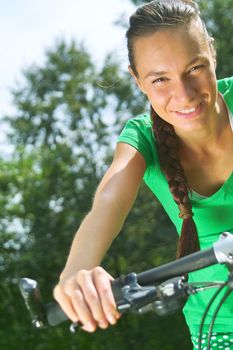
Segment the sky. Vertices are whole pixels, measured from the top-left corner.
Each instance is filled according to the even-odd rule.
[[[67,40],[75,39],[78,42],[84,41],[87,48],[96,62],[100,63],[108,52],[114,50],[120,59],[124,59],[127,65],[127,54],[125,44],[124,29],[113,25],[114,21],[122,17],[123,13],[127,17],[135,10],[130,0],[36,0],[10,0],[8,1],[1,1],[0,22],[0,45],[1,49],[0,62],[0,116],[13,112],[10,89],[16,86],[22,77],[22,70],[34,64],[43,64],[46,50],[54,46],[56,40],[63,38]]]

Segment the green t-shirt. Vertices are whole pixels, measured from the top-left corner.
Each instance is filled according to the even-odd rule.
[[[145,114],[129,120],[126,124],[118,139],[118,142],[128,143],[139,151],[143,156],[146,162],[147,167],[144,175],[144,181],[161,203],[170,218],[176,227],[178,234],[181,232],[182,221],[179,217],[179,212],[178,207],[174,201],[169,189],[168,183],[160,166],[150,118],[149,114]],[[201,249],[209,248],[214,242],[218,240],[221,233],[225,231],[233,233],[233,171],[230,176],[218,191],[209,197],[205,198],[199,198],[191,197],[194,218],[197,228]],[[189,297],[183,310],[186,320],[191,332],[197,332],[199,329],[200,321],[206,306],[211,297],[216,290],[212,290],[204,291]],[[228,272],[225,266],[219,265],[215,265],[189,274],[189,281],[214,281],[225,280]],[[226,301],[220,311],[214,327],[214,331],[225,332],[233,330],[233,294]],[[233,129],[233,77],[218,81],[218,88],[223,97],[228,108],[231,124]],[[211,316],[215,307],[212,307],[206,320],[206,325],[205,330],[208,330],[208,326],[211,321]],[[219,297],[214,305],[219,301]]]

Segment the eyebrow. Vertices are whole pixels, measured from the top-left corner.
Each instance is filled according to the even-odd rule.
[[[199,55],[201,56],[198,56],[191,60],[186,66],[186,68],[187,68],[192,65],[195,64],[195,63],[200,61],[208,63],[209,61],[205,56]],[[151,71],[147,73],[144,78],[145,79],[151,76],[155,77],[155,76],[159,77],[160,75],[160,77],[169,74],[165,71]]]

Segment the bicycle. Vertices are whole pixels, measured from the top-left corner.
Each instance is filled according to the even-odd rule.
[[[145,271],[137,274],[133,272],[119,277],[112,282],[112,288],[117,307],[121,313],[128,312],[132,312],[142,314],[149,311],[153,311],[160,316],[169,314],[181,308],[184,301],[188,296],[208,289],[218,287],[215,293],[209,302],[203,315],[199,329],[198,350],[202,350],[201,340],[204,322],[210,308],[216,298],[225,286],[226,288],[225,292],[216,308],[209,326],[207,350],[210,350],[210,343],[213,327],[218,313],[224,302],[233,290],[233,235],[225,231],[211,248],[194,253],[172,262]],[[37,328],[43,328],[47,326],[55,326],[68,319],[58,304],[54,302],[47,304],[43,304],[37,281],[27,278],[22,278],[19,282],[19,287],[31,316],[32,324]],[[186,275],[190,272],[196,271],[214,264],[225,264],[230,272],[226,281],[217,281],[207,282],[203,281],[190,283],[186,281]],[[74,332],[78,329],[79,325],[72,323],[69,331]]]

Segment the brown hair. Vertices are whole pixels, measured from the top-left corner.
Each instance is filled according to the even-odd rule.
[[[195,223],[193,219],[192,206],[189,196],[190,188],[179,159],[178,148],[178,139],[175,133],[174,127],[158,116],[151,106],[151,117],[153,125],[153,131],[158,144],[158,148],[160,163],[168,182],[170,190],[174,200],[178,205],[180,212],[179,216],[183,221],[180,237],[178,242],[177,253],[178,258],[191,253],[200,249],[197,231]],[[209,43],[213,54],[215,53],[212,41],[201,18],[198,6],[196,2],[189,0],[156,0],[139,7],[134,14],[130,17],[129,28],[126,33],[129,60],[131,68],[137,78],[138,76],[134,58],[134,42],[137,38],[153,34],[154,32],[190,23],[193,19],[201,22],[205,36]]]
[[[183,169],[180,163],[178,152],[178,141],[173,126],[165,121],[156,114],[151,107],[151,116],[153,124],[153,131],[156,137],[158,144],[159,157],[161,165],[167,179],[170,190],[174,200],[177,204],[180,211],[179,216],[183,221],[181,232],[177,248],[177,258],[190,254],[200,249],[196,226],[193,219],[192,206],[189,197],[189,186]]]

